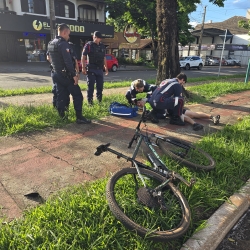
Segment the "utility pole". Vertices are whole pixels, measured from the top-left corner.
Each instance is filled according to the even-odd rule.
[[[226,28],[224,38],[222,51],[221,54],[220,62],[219,66],[218,77],[220,76],[221,65],[224,51],[226,39],[227,37],[227,30]]]
[[[198,56],[200,56],[201,50],[202,41],[204,28],[205,17],[206,13],[206,7],[208,6],[205,6],[204,9],[203,17],[201,31],[199,39],[198,52]]]
[[[51,40],[55,38],[56,34],[55,27],[55,13],[54,0],[49,0],[50,14],[50,30]]]

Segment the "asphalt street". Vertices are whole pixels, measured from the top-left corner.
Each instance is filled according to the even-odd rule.
[[[45,62],[46,63],[37,63],[33,64],[29,63],[0,63],[0,88],[5,89],[24,88],[28,88],[46,86],[51,86],[51,80],[49,68],[49,64]],[[142,66],[128,66],[125,68],[121,68],[116,72],[109,72],[109,75],[104,77],[105,81],[108,82],[128,81],[140,78],[147,80],[156,78],[157,71],[152,69],[147,68]],[[189,77],[214,76],[218,76],[219,66],[206,66],[201,70],[194,69],[188,70],[182,70]],[[247,69],[243,65],[242,67],[236,66],[235,67],[223,66],[220,72],[220,76],[226,75],[241,74],[245,74]],[[86,76],[81,75],[80,83],[86,83]]]

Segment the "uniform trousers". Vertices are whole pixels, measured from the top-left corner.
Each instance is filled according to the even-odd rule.
[[[71,94],[73,99],[74,108],[77,113],[78,113],[82,112],[83,98],[83,96],[80,88],[78,84],[74,86],[74,79],[72,78],[65,77],[62,73],[56,72],[54,72],[52,77],[53,81],[56,86],[57,103],[56,101],[56,103],[59,114],[64,112],[67,111],[69,103],[69,94]]]

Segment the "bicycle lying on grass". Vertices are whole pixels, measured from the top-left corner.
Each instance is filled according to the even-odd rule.
[[[143,134],[140,128],[142,122],[146,122],[147,111],[144,106],[141,118],[136,128],[135,134],[129,144],[130,148],[135,140],[137,142],[132,157],[129,157],[109,147],[110,143],[98,146],[95,155],[99,156],[104,152],[108,151],[114,154],[119,158],[123,158],[131,163],[132,167],[122,169],[116,172],[109,180],[106,187],[106,195],[110,209],[117,219],[123,223],[128,229],[133,230],[140,236],[149,238],[158,241],[165,241],[174,239],[183,235],[189,228],[191,217],[191,212],[187,200],[173,182],[178,180],[190,187],[195,183],[193,179],[189,182],[177,173],[168,169],[157,153],[154,148],[158,144],[161,148],[166,142],[174,142],[168,138],[168,141],[162,136],[153,134],[157,143],[153,143],[147,133]],[[135,159],[143,141],[150,151],[147,155],[152,167],[150,167]],[[187,144],[182,144],[182,141],[178,140],[178,146],[183,145],[187,148]]]

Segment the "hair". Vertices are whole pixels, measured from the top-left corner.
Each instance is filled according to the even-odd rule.
[[[133,80],[133,84],[135,88],[140,88],[144,87],[144,81],[142,79],[138,79],[134,81]]]
[[[69,26],[64,23],[63,23],[59,25],[58,28],[58,32],[60,32],[60,33],[65,30],[67,29],[70,30]]]
[[[180,80],[182,80],[182,79],[186,82],[187,82],[187,78],[186,74],[182,73],[179,74],[175,77]]]

